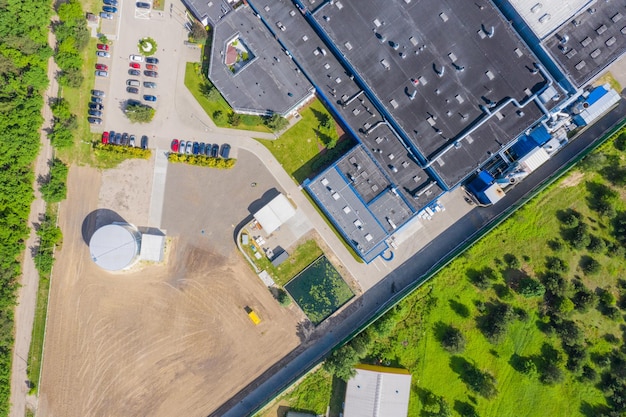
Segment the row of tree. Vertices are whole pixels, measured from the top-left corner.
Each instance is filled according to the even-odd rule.
[[[50,2],[42,0],[0,2],[0,382],[0,415],[7,415],[9,408],[11,357],[13,342],[13,310],[16,299],[17,279],[20,274],[20,263],[29,229],[27,221],[33,196],[33,164],[40,146],[39,132],[43,121],[41,114],[43,103],[43,92],[48,84],[47,73],[47,62],[52,53],[47,41],[47,30],[50,20]]]
[[[78,0],[71,0],[61,4],[57,10],[59,21],[54,24],[54,31],[57,41],[57,45],[55,53],[55,60],[61,71],[58,80],[61,85],[76,88],[80,87],[84,79],[82,71],[84,63],[81,53],[88,44],[90,35],[87,27],[84,13],[81,5]]]

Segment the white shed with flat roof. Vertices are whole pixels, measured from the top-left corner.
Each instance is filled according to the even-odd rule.
[[[265,231],[268,235],[272,233],[276,230],[283,224],[294,216],[296,212],[295,208],[283,194],[279,194],[261,209],[254,214],[254,217]]]
[[[369,365],[358,365],[356,369],[356,374],[348,381],[345,400],[344,417],[371,417],[375,416],[396,417],[407,417],[412,376],[407,370],[403,369]]]

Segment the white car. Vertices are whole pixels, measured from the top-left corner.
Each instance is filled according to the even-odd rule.
[[[130,61],[135,62],[144,62],[144,57],[141,55],[136,55],[134,54],[129,56]]]

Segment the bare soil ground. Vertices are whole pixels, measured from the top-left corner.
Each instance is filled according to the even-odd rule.
[[[577,185],[581,182],[584,177],[584,173],[580,171],[572,171],[567,177],[562,180],[559,186],[563,188],[572,187]]]
[[[120,213],[139,213],[127,195],[99,198],[102,175],[94,169],[72,166],[68,180],[69,198],[60,209],[60,225],[64,233],[64,247],[58,252],[50,292],[50,300],[38,416],[62,417],[107,416],[206,416],[278,360],[299,344],[295,326],[303,317],[298,310],[281,308],[235,250],[227,254],[200,239],[175,236],[171,239],[166,263],[162,265],[146,265],[127,273],[111,274],[100,269],[90,260],[88,247],[83,238],[83,220],[98,207],[99,201],[121,206]],[[145,188],[146,180],[132,178],[129,166],[123,166],[130,180],[123,188],[128,195],[134,192],[132,184]],[[253,308],[263,320],[258,326],[253,325],[244,310],[247,305]],[[230,223],[224,231],[233,232]],[[107,180],[117,173],[106,173]]]

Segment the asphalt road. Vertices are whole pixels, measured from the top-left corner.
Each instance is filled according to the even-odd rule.
[[[435,265],[434,260],[442,260],[460,246],[476,238],[479,230],[496,221],[509,207],[521,201],[548,180],[551,175],[566,165],[622,120],[626,112],[626,104],[623,99],[619,105],[602,119],[581,134],[545,164],[507,193],[506,197],[496,205],[485,208],[475,208],[369,290],[347,309],[329,320],[331,323],[319,326],[307,341],[269,369],[209,416],[236,417],[246,416],[257,410],[319,362],[337,345],[370,319],[396,302],[405,289],[414,288],[423,283]],[[391,290],[392,283],[398,291],[394,294]]]

